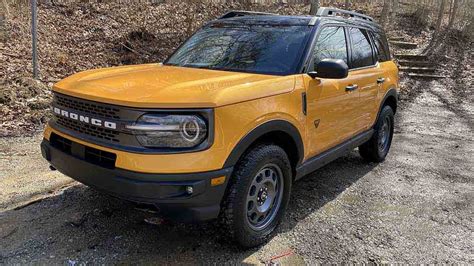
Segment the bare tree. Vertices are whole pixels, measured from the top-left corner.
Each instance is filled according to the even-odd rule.
[[[394,21],[393,20],[396,16],[397,12],[399,8],[399,0],[392,0],[391,8],[390,13],[390,20]]]
[[[320,6],[320,1],[318,0],[311,0],[310,13],[310,15],[316,15],[317,12]]]
[[[7,17],[10,17],[10,13],[8,3],[7,4],[6,0],[3,0],[3,3],[5,11]]]
[[[446,0],[441,0],[441,1],[437,16],[437,20],[435,28],[435,32],[433,34],[430,42],[426,49],[425,48],[424,54],[431,54],[433,50],[434,50],[440,36],[441,28],[443,20],[445,7],[446,7]]]
[[[390,14],[391,4],[391,0],[384,0],[384,4],[381,13],[380,24],[384,27],[387,22],[389,14]]]
[[[437,37],[438,37],[439,33],[440,32],[443,19],[445,7],[446,7],[446,0],[442,0],[440,5],[438,13],[436,26],[434,36],[433,34],[433,39]]]
[[[449,18],[448,29],[451,29],[454,23],[457,13],[459,2],[459,0],[453,0],[454,3],[449,16],[450,16]]]
[[[472,1],[471,1],[467,3],[463,3],[462,10],[464,9],[464,15],[463,13],[464,18],[462,20],[462,29],[465,34],[471,38],[474,38],[474,12],[470,11],[466,12],[466,8],[468,10],[472,10],[474,7],[474,2]]]
[[[413,4],[415,10],[414,13],[416,16],[416,23],[420,25],[425,25],[427,22],[430,16],[431,4],[429,4],[427,0],[423,0],[419,2],[415,2],[414,6]]]

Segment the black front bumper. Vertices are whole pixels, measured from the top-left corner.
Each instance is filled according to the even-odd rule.
[[[48,140],[44,139],[41,144],[42,155],[51,165],[62,173],[86,185],[105,192],[113,196],[135,202],[155,205],[163,216],[181,221],[202,221],[217,218],[220,210],[220,204],[225,192],[226,185],[232,171],[232,167],[215,171],[197,173],[175,174],[152,174],[135,172],[117,168],[106,168],[87,161],[78,153],[68,154],[52,146]],[[211,186],[211,178],[226,176],[225,183],[217,186]],[[192,187],[192,194],[188,193],[187,187]],[[82,145],[75,142],[73,145]]]

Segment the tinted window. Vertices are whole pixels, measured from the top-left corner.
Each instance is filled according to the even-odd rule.
[[[314,58],[314,65],[315,65],[324,59],[343,59],[347,64],[347,48],[345,35],[343,27],[324,27],[321,31],[318,37],[315,47],[313,56]]]
[[[288,74],[295,73],[300,61],[303,51],[311,30],[311,28],[306,26],[281,26],[255,25],[240,25],[219,24],[210,26],[201,29],[189,39],[169,58],[165,64],[188,67],[261,73],[274,74]]]
[[[376,52],[376,57],[379,62],[382,62],[390,60],[390,55],[387,42],[385,36],[381,34],[373,32],[371,32],[372,38],[374,41]]]
[[[362,67],[369,66],[374,64],[372,50],[370,43],[369,37],[366,31],[358,28],[350,28],[349,32],[351,37],[351,51],[352,51],[351,55],[352,57],[351,68],[357,68]]]

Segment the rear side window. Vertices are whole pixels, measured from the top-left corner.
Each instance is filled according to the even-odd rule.
[[[369,66],[374,65],[374,60],[373,53],[368,34],[365,30],[357,28],[349,28],[349,32],[351,37],[351,68],[357,68]]]
[[[374,41],[376,52],[376,57],[379,62],[389,61],[390,59],[390,54],[388,44],[385,35],[373,32],[370,32]]]
[[[346,41],[345,33],[343,27],[331,27],[324,27],[321,31],[316,42],[313,54],[314,61],[314,65],[315,65],[324,59],[341,59],[347,63],[348,61],[348,57]]]

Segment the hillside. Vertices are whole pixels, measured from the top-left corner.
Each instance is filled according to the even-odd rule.
[[[49,112],[50,90],[53,83],[73,73],[84,70],[117,65],[161,62],[190,34],[205,22],[215,18],[229,10],[251,10],[271,12],[282,14],[308,14],[309,5],[300,5],[276,4],[268,5],[231,3],[226,5],[213,3],[159,3],[155,4],[148,2],[135,5],[128,5],[117,3],[94,3],[82,2],[56,5],[54,1],[44,1],[39,4],[38,30],[39,34],[39,54],[40,76],[38,81],[31,78],[31,40],[29,22],[28,5],[21,5],[9,10],[9,15],[4,15],[0,25],[0,61],[5,63],[0,65],[0,136],[13,136],[40,129],[47,119]],[[416,26],[417,14],[409,11],[398,13],[387,26],[388,36],[396,36],[425,45],[433,30],[427,24],[423,27]],[[466,41],[454,39],[450,45],[450,51],[442,51],[449,57],[443,57],[441,61],[457,61],[456,57],[470,50],[463,49]],[[383,7],[378,3],[354,4],[356,10],[377,18]],[[472,53],[464,61],[466,66],[472,66]],[[402,84],[413,83],[409,80],[404,80]],[[392,52],[396,52],[397,48],[392,46]],[[472,41],[469,46],[472,52]]]

